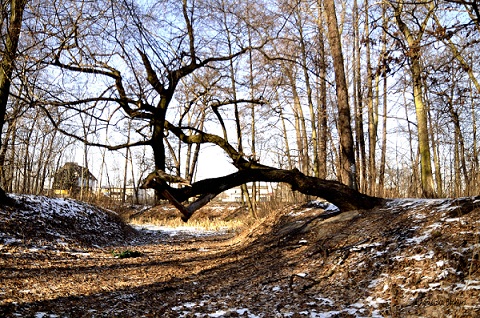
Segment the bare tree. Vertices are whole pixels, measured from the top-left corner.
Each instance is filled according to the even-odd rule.
[[[0,62],[0,145],[2,145],[1,131],[5,123],[6,110],[10,92],[10,88],[17,55],[18,44],[20,36],[24,10],[28,0],[12,0],[4,4],[2,11],[1,21],[2,25],[6,25],[4,38],[5,40]],[[0,184],[0,202],[7,202],[8,200],[7,195]],[[3,12],[8,13],[3,16]]]
[[[342,181],[353,189],[357,189],[357,176],[355,158],[353,137],[351,125],[350,107],[348,101],[348,89],[346,81],[343,57],[341,43],[336,14],[335,3],[333,0],[326,0],[324,3],[327,20],[329,42],[334,64],[336,87],[338,110],[338,126],[340,135],[341,153],[341,169]]]
[[[399,28],[405,39],[406,43],[404,50],[409,63],[409,68],[411,74],[418,129],[418,140],[420,156],[421,172],[421,184],[424,197],[434,197],[437,195],[434,187],[432,167],[431,166],[431,155],[429,141],[427,110],[424,101],[424,88],[422,80],[422,67],[421,63],[422,53],[421,42],[425,32],[428,23],[435,9],[434,2],[430,2],[426,5],[418,5],[425,10],[423,17],[413,17],[413,21],[418,21],[415,32],[404,20],[404,15],[406,11],[404,1],[399,1],[392,5],[394,9],[395,19]],[[414,3],[413,6],[418,6]],[[411,12],[416,12],[416,9]]]
[[[53,119],[46,105],[52,105],[66,110],[66,114],[74,118],[86,113],[105,125],[118,124],[131,119],[135,124],[137,135],[128,142],[112,145],[104,144],[68,130],[67,122],[55,125],[60,131],[91,146],[101,146],[113,150],[136,146],[148,146],[152,148],[155,164],[154,171],[146,178],[144,186],[156,189],[158,194],[172,202],[184,215],[185,221],[195,211],[220,193],[231,187],[257,181],[284,182],[291,184],[293,189],[309,195],[323,196],[343,209],[370,207],[382,201],[363,195],[335,181],[329,181],[307,176],[296,169],[284,170],[261,164],[255,156],[246,156],[238,141],[236,147],[230,143],[224,128],[223,137],[206,131],[202,126],[192,127],[184,122],[176,123],[171,117],[176,105],[173,101],[186,79],[202,75],[204,70],[215,70],[217,85],[230,81],[234,85],[235,79],[230,76],[232,63],[244,57],[246,53],[261,50],[266,51],[275,38],[265,27],[273,16],[243,16],[244,5],[228,7],[229,28],[228,32],[218,17],[226,12],[215,2],[168,1],[159,3],[111,2],[106,6],[101,1],[85,3],[75,15],[59,13],[71,11],[59,10],[56,19],[65,32],[58,35],[54,57],[44,62],[67,81],[75,79],[88,87],[89,83],[97,84],[95,89],[91,88],[80,92],[68,92],[63,86],[63,94],[38,101],[49,117]],[[220,178],[212,178],[192,183],[190,187],[174,188],[167,184],[176,178],[165,177],[169,155],[169,138],[174,136],[185,145],[214,144],[225,152],[239,172]],[[346,182],[355,188],[355,172],[354,157],[345,80],[339,71],[337,90],[342,92],[338,99],[341,105],[339,117]],[[241,96],[224,95],[209,106],[213,110],[230,105],[266,103],[262,98],[255,98],[252,94]],[[340,64],[341,50],[337,29],[335,43],[331,38],[331,46],[335,46],[335,61]],[[181,202],[195,196],[195,201],[186,207]],[[162,29],[168,26],[170,31],[156,34],[153,30]],[[92,24],[104,27],[91,29]],[[58,81],[53,85],[60,85],[62,81]],[[329,25],[337,23],[329,20]],[[90,32],[83,32],[88,27]]]

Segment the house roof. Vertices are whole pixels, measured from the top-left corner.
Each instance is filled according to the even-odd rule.
[[[54,177],[56,178],[66,174],[72,175],[76,177],[80,177],[82,176],[87,177],[91,180],[93,180],[97,181],[97,180],[94,175],[90,172],[88,168],[83,167],[78,164],[74,162],[67,162],[60,168],[55,172]]]

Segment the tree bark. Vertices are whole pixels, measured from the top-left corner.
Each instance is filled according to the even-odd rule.
[[[381,156],[380,160],[379,173],[377,194],[382,197],[385,197],[386,190],[385,187],[385,179],[386,161],[387,139],[387,78],[385,73],[383,80],[383,111],[382,134]]]
[[[296,137],[300,167],[300,170],[304,173],[308,173],[309,167],[309,162],[308,143],[307,136],[305,119],[298,90],[296,83],[296,79],[292,71],[292,65],[284,65],[284,71],[289,81],[292,92],[293,98],[293,104],[292,108],[294,116],[295,122]]]
[[[368,132],[369,150],[368,159],[369,157],[368,166],[368,184],[369,194],[375,195],[376,191],[376,182],[377,178],[376,163],[376,150],[377,142],[378,120],[378,102],[374,106],[373,97],[373,75],[371,63],[371,53],[369,36],[370,30],[369,23],[369,1],[365,0],[365,35],[367,39],[365,43],[366,53],[366,67],[367,71],[366,82],[367,99],[366,101],[368,112]],[[382,56],[386,50],[385,32],[383,32],[382,37],[383,42],[382,45],[382,50],[380,54]],[[378,89],[380,75],[378,71],[375,76],[375,85]],[[380,62],[378,66],[380,67]]]
[[[323,179],[327,178],[327,147],[328,133],[327,110],[327,88],[326,81],[327,67],[325,53],[325,47],[323,17],[321,5],[319,3],[318,10],[318,15],[319,19],[317,23],[317,35],[319,56],[318,57],[318,63],[317,67],[319,76],[318,77],[317,107],[318,127],[318,163],[319,177]]]
[[[354,92],[353,97],[354,104],[355,130],[356,147],[357,155],[358,178],[357,180],[360,191],[365,192],[367,185],[367,171],[366,156],[364,132],[363,121],[363,110],[364,106],[362,89],[361,68],[361,54],[359,28],[359,10],[357,0],[354,0],[353,11],[353,29],[354,41],[352,58],[353,56],[353,88]]]
[[[413,85],[413,93],[418,129],[418,144],[420,156],[421,176],[422,196],[429,198],[437,197],[434,186],[429,140],[427,110],[423,98],[422,70],[421,63],[421,54],[420,41],[426,28],[428,20],[434,9],[433,2],[430,5],[429,11],[420,27],[418,34],[414,36],[409,28],[402,19],[403,2],[401,0],[395,8],[395,17],[397,24],[407,43],[408,47],[406,54],[408,58]]]
[[[307,60],[307,52],[302,21],[301,18],[301,13],[297,11],[297,25],[299,33],[300,41],[299,41],[301,56],[300,54],[301,62],[301,66],[303,71],[308,104],[310,114],[311,134],[311,138],[313,154],[313,170],[314,176],[319,177],[319,165],[318,142],[316,123],[314,107],[313,102],[312,91],[310,83],[310,77],[308,69]]]
[[[325,0],[324,3],[328,29],[328,35],[333,61],[335,76],[338,111],[338,124],[340,136],[341,152],[340,154],[342,182],[346,184],[353,189],[357,189],[355,156],[350,111],[348,100],[348,89],[346,81],[343,56],[341,45],[340,35],[337,22],[335,5],[334,0]]]
[[[290,184],[293,191],[298,191],[304,194],[321,197],[338,206],[341,210],[364,209],[369,209],[385,201],[382,199],[362,194],[348,186],[336,181],[325,180],[314,177],[307,176],[297,169],[288,170],[273,168],[251,160],[247,160],[226,141],[219,136],[199,131],[194,135],[185,135],[181,129],[165,121],[165,127],[185,143],[212,143],[222,148],[231,159],[233,164],[240,171],[223,177],[207,179],[193,183],[190,187],[179,189],[170,188],[164,181],[157,178],[158,174],[155,170],[146,178],[142,188],[152,188],[161,193],[184,214],[183,219],[187,220],[196,210],[206,204],[217,195],[233,187],[243,185],[250,182],[280,182]],[[187,207],[180,206],[179,202],[199,196],[197,200]]]
[[[157,182],[153,173],[147,178],[143,186],[153,188],[159,191],[163,191],[167,190],[168,195],[172,196],[171,201],[183,215],[182,220],[187,221],[196,210],[206,204],[216,196],[222,192],[234,187],[251,182],[259,181],[266,182],[280,182],[290,184],[292,191],[298,191],[304,194],[314,196],[320,197],[336,205],[341,211],[345,211],[363,209],[370,209],[385,202],[384,199],[370,196],[362,194],[339,182],[330,180],[325,180],[314,177],[306,176],[297,169],[287,170],[266,167],[259,169],[251,169],[241,170],[235,173],[221,177],[207,179],[193,183],[190,187],[186,187],[181,189],[171,188],[161,182]],[[179,203],[187,200],[200,194],[200,198],[187,207],[178,206]]]
[[[10,14],[7,33],[5,38],[4,51],[0,63],[0,146],[2,143],[1,132],[5,123],[6,110],[9,96],[11,83],[15,61],[17,56],[17,49],[20,36],[24,9],[28,0],[10,0]],[[0,188],[0,202],[5,202],[10,201],[4,190]]]

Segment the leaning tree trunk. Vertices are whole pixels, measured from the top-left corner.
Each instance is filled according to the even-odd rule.
[[[223,177],[201,180],[181,189],[169,187],[157,171],[150,173],[141,187],[155,189],[170,201],[183,215],[182,219],[187,221],[193,213],[221,193],[231,188],[251,182],[270,182],[289,183],[293,191],[298,191],[304,194],[323,198],[338,206],[343,211],[355,209],[370,209],[384,202],[384,199],[369,196],[361,193],[339,182],[307,176],[297,169],[287,170],[275,168],[263,165],[253,160],[248,160],[225,140],[219,136],[203,132],[197,131],[195,135],[186,135],[181,128],[175,126],[165,120],[165,126],[167,130],[174,134],[185,143],[211,143],[221,148],[231,159],[238,172]],[[197,200],[186,207],[181,203],[195,196]]]
[[[209,202],[219,194],[224,191],[237,186],[251,182],[259,181],[268,182],[280,182],[290,184],[292,191],[298,191],[304,194],[323,198],[337,206],[341,211],[345,211],[363,209],[370,209],[383,203],[385,200],[381,198],[373,197],[363,194],[337,181],[325,180],[305,175],[297,169],[287,170],[265,167],[265,168],[241,170],[235,173],[221,177],[202,180],[192,184],[191,187],[187,187],[179,189],[175,188],[170,188],[166,189],[168,194],[170,195],[169,199],[179,210],[183,214],[182,218],[185,222],[192,216],[195,211]],[[155,188],[165,191],[164,184],[156,182],[154,174],[151,174],[143,186]],[[197,200],[188,206],[183,206],[181,202],[186,201],[190,198],[200,196]]]

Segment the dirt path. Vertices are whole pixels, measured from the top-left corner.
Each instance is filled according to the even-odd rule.
[[[299,206],[280,211],[239,235],[228,234],[201,236],[182,235],[170,236],[164,233],[143,232],[127,245],[120,245],[113,248],[59,248],[27,247],[21,244],[5,245],[0,251],[0,317],[7,317],[420,317],[478,317],[480,313],[480,264],[478,260],[480,253],[480,210],[476,203],[467,210],[459,209],[459,202],[435,201],[428,202],[404,200],[370,211],[353,211],[325,218],[323,209],[306,206]],[[129,250],[142,253],[138,258],[113,258],[112,249],[118,252]]]
[[[67,248],[63,251],[38,248],[25,249],[20,247],[13,247],[2,254],[0,270],[3,314],[7,315],[15,313],[27,316],[38,312],[76,316],[81,312],[88,317],[98,312],[100,316],[130,316],[148,312],[149,308],[174,307],[176,303],[166,304],[164,298],[161,305],[151,303],[164,293],[170,294],[174,290],[178,290],[191,283],[194,277],[201,272],[228,262],[227,252],[231,235],[193,237],[187,235],[171,237],[160,233],[157,238],[150,232],[138,237],[134,245],[109,248],[95,248],[71,250]],[[111,250],[140,252],[142,256],[131,258],[115,258]],[[134,302],[132,297],[140,298]]]

